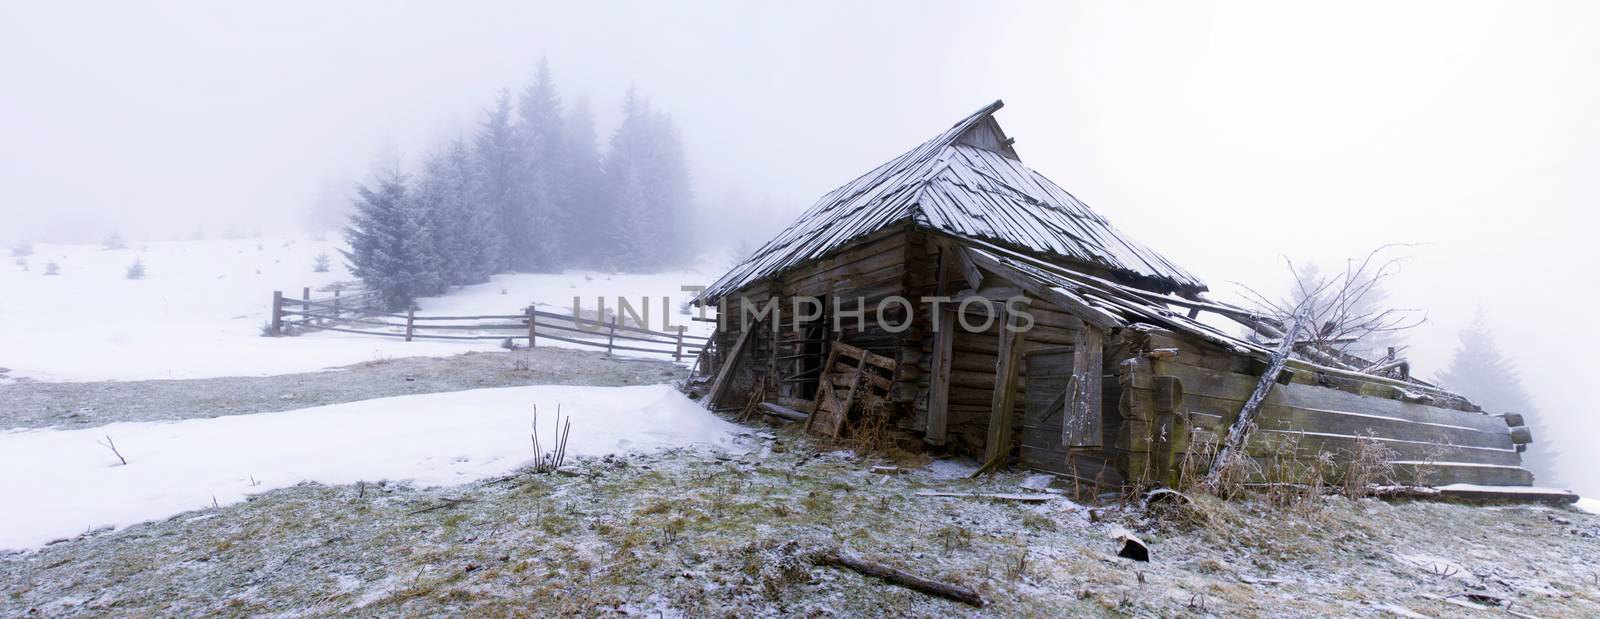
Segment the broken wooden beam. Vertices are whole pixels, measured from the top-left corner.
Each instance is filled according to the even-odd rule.
[[[788,407],[773,403],[767,402],[762,402],[759,406],[760,411],[764,414],[795,422],[805,422],[810,416],[805,413]]]
[[[980,498],[1011,502],[1034,503],[1042,503],[1056,499],[1059,495],[1044,493],[984,493],[929,491],[918,491],[915,496],[924,497],[955,498]]]
[[[1258,381],[1253,391],[1241,408],[1216,456],[1204,481],[1208,487],[1216,488],[1226,470],[1232,466],[1233,459],[1243,456],[1248,438],[1255,425],[1254,420],[1270,390],[1276,383],[1294,349],[1294,343],[1305,319],[1305,313],[1297,313],[1278,347],[1269,359],[1267,368]]]
[[[812,559],[813,563],[823,566],[841,567],[919,592],[983,608],[985,602],[975,590],[965,586],[933,580],[881,564],[869,562],[840,550],[829,550],[815,554]]]

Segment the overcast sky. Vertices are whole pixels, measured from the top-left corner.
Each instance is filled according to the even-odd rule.
[[[548,57],[565,98],[588,97],[605,139],[624,91],[633,84],[678,119],[702,204],[797,213],[820,194],[918,143],[994,98],[1007,101],[999,117],[1025,162],[1073,192],[1122,228],[1208,280],[1219,298],[1235,294],[1234,280],[1275,291],[1287,286],[1282,257],[1334,266],[1387,242],[1423,243],[1390,288],[1396,304],[1428,308],[1430,323],[1411,334],[1417,371],[1428,376],[1448,362],[1458,329],[1483,307],[1565,445],[1568,481],[1600,494],[1600,452],[1579,445],[1600,435],[1585,364],[1600,346],[1589,319],[1597,264],[1595,196],[1600,190],[1600,3],[1340,3],[1332,5],[1145,3],[552,3],[128,3],[0,5],[0,241],[97,239],[113,228],[155,239],[233,224],[272,231],[298,227],[316,200],[361,178],[382,155],[415,160],[423,149],[469,130],[498,88],[524,84],[540,57]]]

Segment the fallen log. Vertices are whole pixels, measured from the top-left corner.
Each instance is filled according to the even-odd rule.
[[[762,413],[768,415],[792,421],[801,422],[806,421],[809,416],[805,413],[791,408],[768,402],[763,402],[759,406]]]
[[[926,594],[944,598],[982,608],[985,602],[975,590],[961,585],[932,580],[881,564],[868,562],[860,558],[839,550],[828,550],[813,555],[812,562],[817,565],[824,566],[842,567],[867,576],[878,578],[887,582]]]
[[[1055,499],[1058,495],[1039,493],[980,493],[958,492],[918,491],[915,496],[924,497],[963,498],[982,498],[1006,501],[1029,503],[1042,503]]]

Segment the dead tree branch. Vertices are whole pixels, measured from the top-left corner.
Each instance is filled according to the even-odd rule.
[[[124,466],[128,464],[126,458],[122,456],[109,435],[106,435],[104,441],[97,441],[97,443],[111,450],[115,456],[119,459],[120,463]]]

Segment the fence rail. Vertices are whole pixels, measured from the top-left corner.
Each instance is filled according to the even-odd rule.
[[[544,340],[602,349],[609,355],[621,351],[661,354],[679,362],[697,357],[707,346],[708,338],[682,332],[656,331],[623,323],[614,314],[609,321],[579,319],[572,316],[528,308],[521,314],[451,316],[417,314],[414,309],[401,314],[376,309],[377,296],[369,291],[346,295],[337,290],[332,297],[312,298],[310,288],[303,288],[301,298],[286,297],[280,290],[273,293],[270,335],[283,335],[290,329],[318,330],[386,337],[397,337],[409,342],[415,339],[524,341],[531,347]]]

